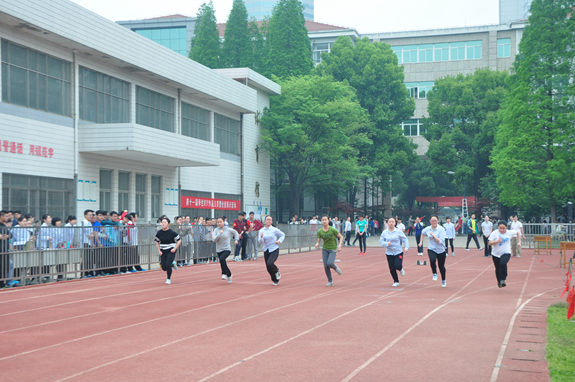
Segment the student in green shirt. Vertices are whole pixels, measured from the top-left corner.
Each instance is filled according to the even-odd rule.
[[[343,237],[338,230],[333,227],[329,226],[329,216],[323,215],[321,221],[323,226],[317,232],[317,242],[314,248],[318,248],[322,239],[323,239],[322,254],[324,267],[328,280],[326,287],[331,287],[334,285],[332,280],[331,269],[334,269],[340,276],[342,272],[335,264],[335,259],[338,251],[340,251],[343,243]],[[339,245],[337,240],[339,237]]]

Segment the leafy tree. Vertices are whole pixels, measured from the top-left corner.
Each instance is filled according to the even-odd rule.
[[[357,152],[355,148],[358,140],[366,140],[364,134],[359,133],[369,121],[366,111],[358,103],[354,89],[347,84],[335,81],[329,76],[303,76],[287,78],[281,81],[274,77],[282,86],[282,95],[271,98],[270,108],[265,111],[261,121],[263,146],[269,153],[276,166],[284,172],[289,182],[290,216],[300,213],[300,199],[304,192],[313,186],[322,185],[327,188],[339,187],[344,180],[349,180],[358,175]]]
[[[305,21],[303,13],[303,4],[297,0],[279,0],[274,8],[269,24],[269,58],[270,72],[279,77],[306,75],[310,74],[313,67],[312,52],[311,43],[308,36],[308,32],[305,26]]]
[[[252,55],[253,61],[249,68],[251,68],[260,74],[270,78],[271,74],[269,66],[269,52],[270,48],[269,39],[269,19],[264,19],[259,26],[255,20],[251,20],[248,25],[249,38],[252,45]]]
[[[221,67],[227,68],[230,67],[253,67],[253,52],[252,41],[250,41],[250,36],[248,24],[248,14],[243,0],[234,0],[232,8],[226,24],[221,59]]]
[[[573,102],[575,95],[575,20],[573,16],[574,0],[534,0],[531,7],[531,15],[522,37],[514,65],[515,74],[510,81],[510,90],[502,111],[502,123],[496,135],[496,146],[492,156],[494,170],[497,176],[497,183],[501,190],[500,200],[505,204],[526,209],[539,205],[549,208],[554,222],[556,217],[556,207],[564,197],[572,197],[575,191],[573,176],[575,169],[575,107]]]
[[[194,31],[194,37],[192,38],[191,47],[189,58],[212,69],[219,67],[220,45],[219,33],[212,1],[208,3],[203,3],[198,11]]]
[[[498,114],[507,91],[505,81],[508,76],[506,72],[493,71],[489,69],[479,69],[475,73],[467,75],[448,76],[436,81],[433,90],[426,95],[429,101],[428,108],[429,118],[424,119],[425,138],[431,143],[427,153],[432,164],[431,172],[435,175],[443,175],[449,171],[455,171],[452,184],[467,195],[480,196],[480,181],[492,173],[490,155],[495,143],[494,134],[500,122]]]

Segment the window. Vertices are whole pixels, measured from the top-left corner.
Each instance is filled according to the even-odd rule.
[[[79,85],[80,119],[97,123],[125,123],[129,122],[129,83],[88,69],[83,67],[79,67]]]
[[[228,218],[228,222],[229,222],[231,226],[233,222],[238,216],[239,210],[216,210],[216,215],[222,216],[226,216]],[[214,198],[218,199],[233,200],[240,201],[241,199],[241,195],[231,194],[218,193],[214,193]],[[246,213],[248,212],[250,211],[246,211]],[[248,218],[248,216],[245,217]]]
[[[2,209],[7,210],[19,210],[25,213],[29,213],[33,214],[35,219],[39,221],[43,214],[49,214],[53,217],[60,217],[64,222],[68,215],[75,215],[75,188],[73,179],[53,178],[4,173],[2,176],[3,196]]]
[[[510,57],[511,56],[510,51],[511,43],[511,39],[509,38],[505,38],[507,39],[498,39],[497,42],[497,57],[500,58]]]
[[[133,29],[133,31],[158,43],[187,57],[187,37],[186,26],[181,27],[159,28],[137,29]]]
[[[146,204],[145,203],[146,175],[142,174],[136,174],[136,188],[135,192],[136,204],[136,212],[139,218],[145,218],[145,208]]]
[[[450,60],[464,60],[465,58],[465,42],[459,42],[455,43],[450,43]]]
[[[392,51],[397,55],[398,59],[398,63],[402,63],[402,46],[392,46]]]
[[[210,132],[209,111],[183,102],[181,103],[182,113],[181,119],[182,127],[182,134],[194,138],[201,139],[206,141],[210,141]]]
[[[2,65],[2,98],[3,102],[66,116],[71,116],[71,63],[55,58],[2,39],[1,47]]]
[[[214,115],[214,125],[215,143],[220,144],[220,151],[223,152],[236,155],[240,155],[240,122],[236,120],[217,114]]]
[[[130,173],[128,172],[118,172],[118,210],[120,211],[129,210],[129,183]]]
[[[481,53],[482,45],[482,41],[470,41],[466,42],[466,54],[467,54],[466,58],[467,60],[474,59],[481,59],[482,55]]]
[[[417,63],[418,61],[417,57],[418,55],[418,46],[416,45],[410,45],[408,46],[403,46],[403,63]]]
[[[321,43],[319,44],[314,44],[313,57],[314,62],[316,65],[320,63],[322,61],[321,56],[322,53],[329,53],[331,49],[332,45],[331,43]]]
[[[405,136],[418,136],[423,134],[424,132],[421,126],[420,121],[419,119],[411,119],[409,120],[403,121],[402,126],[403,131]]]
[[[108,170],[100,169],[100,210],[111,211],[111,203],[112,181],[112,170]]]
[[[437,61],[462,60],[481,59],[482,55],[482,41],[476,41],[431,44],[399,46],[393,46],[392,49],[398,58],[398,63],[416,63]]]
[[[156,219],[159,218],[160,214],[161,189],[161,177],[152,175],[151,180],[151,193],[152,191],[151,200],[151,209],[152,219]]]
[[[434,61],[445,61],[449,60],[449,43],[443,43],[439,44],[434,44]]]
[[[433,44],[427,44],[425,45],[419,45],[419,62],[432,62],[433,60],[434,47]]]
[[[136,90],[136,107],[137,111],[136,118],[136,123],[155,128],[171,132],[174,132],[174,98],[169,97],[153,91],[138,86]]]
[[[416,99],[427,99],[427,93],[432,90],[434,83],[432,82],[409,82],[405,84],[409,92],[409,97]]]

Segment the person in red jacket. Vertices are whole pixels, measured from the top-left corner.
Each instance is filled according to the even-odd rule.
[[[258,239],[257,235],[259,230],[264,227],[260,220],[255,219],[255,215],[253,211],[249,213],[249,218],[248,220],[250,224],[250,228],[248,232],[247,258],[255,261],[258,257]]]
[[[241,211],[238,215],[238,219],[235,219],[233,223],[233,228],[238,232],[239,236],[238,244],[236,246],[234,258],[234,261],[241,261],[246,260],[246,250],[248,235],[251,223],[245,219],[246,213]],[[240,248],[241,250],[241,258],[240,255]]]

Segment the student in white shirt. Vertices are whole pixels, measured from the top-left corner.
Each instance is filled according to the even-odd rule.
[[[486,257],[491,256],[491,252],[492,248],[491,247],[488,243],[490,234],[493,230],[493,223],[489,220],[489,216],[485,215],[484,220],[481,225],[482,229],[483,238],[484,244],[484,257]]]
[[[274,286],[278,285],[281,275],[278,268],[275,264],[279,255],[279,244],[283,242],[285,238],[285,234],[278,229],[272,226],[273,221],[272,217],[268,215],[265,219],[265,227],[260,230],[258,236],[259,243],[262,244],[267,271],[269,273]]]
[[[403,219],[399,218],[397,220],[397,226],[396,228],[403,232],[404,234],[405,232],[405,226],[402,222],[402,220]]]
[[[511,241],[514,237],[518,241],[517,246],[521,248],[521,236],[519,232],[514,230],[507,230],[507,221],[501,220],[497,223],[498,229],[493,231],[489,237],[489,243],[492,247],[492,257],[495,268],[495,272],[499,288],[506,286],[507,270],[507,263],[509,262],[511,255]]]
[[[351,246],[350,242],[351,232],[351,217],[348,217],[346,221],[345,222],[344,230],[345,234],[345,241],[347,242],[347,246]]]
[[[514,230],[518,232],[518,236],[519,238],[519,234],[522,238],[525,238],[522,224],[519,220],[518,222],[518,217],[517,214],[513,215],[512,216],[511,230]],[[521,246],[517,246],[518,240],[517,238],[513,238],[511,241],[511,250],[512,256],[517,256],[517,258],[521,258]],[[520,239],[519,242],[520,244]]]
[[[430,217],[430,226],[424,228],[421,234],[421,240],[418,247],[423,247],[423,239],[427,236],[429,240],[428,251],[433,277],[433,281],[437,281],[437,271],[436,262],[438,263],[442,281],[442,287],[446,287],[446,271],[445,267],[446,253],[445,241],[446,235],[445,229],[438,224],[439,220],[435,214]]]
[[[455,227],[453,223],[451,223],[451,218],[447,216],[446,221],[446,222],[443,226],[445,230],[446,234],[445,243],[446,251],[446,255],[448,255],[449,247],[450,245],[452,253],[452,256],[455,256],[454,251],[454,244],[453,242],[456,235]]]

